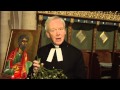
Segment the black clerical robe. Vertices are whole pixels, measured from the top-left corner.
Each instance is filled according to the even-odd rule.
[[[55,48],[55,46],[51,43],[38,49],[36,60],[38,58],[41,58],[41,63],[44,63],[44,67],[48,69],[53,69],[53,67],[57,69],[62,69],[64,74],[69,78],[67,79],[85,79],[86,77],[85,66],[83,58],[83,56],[80,50],[79,50],[73,46],[69,44],[65,41],[59,46],[61,48],[63,57],[63,61],[59,61],[58,63],[56,54],[55,52],[53,58],[52,62],[50,62],[46,61],[48,56],[51,49],[51,48]]]

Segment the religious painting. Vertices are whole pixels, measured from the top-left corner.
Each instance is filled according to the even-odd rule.
[[[6,54],[3,68],[2,75],[7,76],[12,79],[26,79],[29,69],[32,64],[32,62],[34,59],[37,52],[40,36],[40,30],[26,30],[16,29],[12,29],[11,32],[8,45]]]

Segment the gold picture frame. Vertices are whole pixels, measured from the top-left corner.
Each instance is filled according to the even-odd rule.
[[[40,35],[40,30],[33,30],[19,29],[12,29],[11,31],[9,40],[7,49],[5,58],[3,67],[2,72],[2,77],[5,78],[10,78],[9,75],[4,75],[4,71],[6,67],[6,62],[8,58],[13,51],[15,51],[15,49],[19,47],[18,40],[20,36],[24,35],[28,36],[29,40],[28,41],[27,46],[25,50],[27,54],[28,58],[28,61],[32,62],[34,59],[37,53],[38,45],[39,45]]]

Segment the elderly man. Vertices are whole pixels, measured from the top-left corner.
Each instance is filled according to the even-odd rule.
[[[57,16],[52,16],[54,17],[50,17],[46,20],[45,25],[46,34],[48,38],[52,40],[52,43],[49,44],[45,46],[39,48],[37,54],[37,55],[34,61],[33,60],[33,64],[29,71],[28,78],[32,77],[31,76],[32,71],[33,73],[33,68],[36,69],[38,69],[40,66],[39,61],[38,63],[37,58],[41,58],[41,63],[43,63],[45,68],[50,69],[54,68],[63,70],[63,72],[68,78],[69,79],[85,79],[86,77],[85,65],[84,63],[83,56],[80,50],[79,50],[75,47],[65,41],[66,30],[65,29],[65,23],[63,19]]]

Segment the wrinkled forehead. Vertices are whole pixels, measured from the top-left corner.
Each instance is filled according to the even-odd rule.
[[[50,28],[63,28],[64,27],[64,23],[59,19],[55,19],[51,21],[50,20],[49,27]]]

